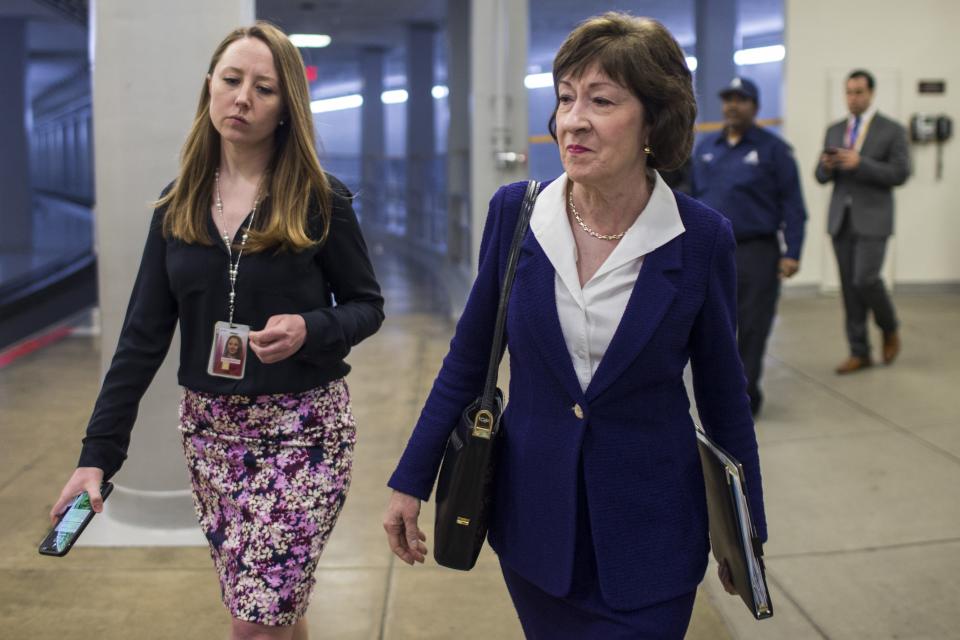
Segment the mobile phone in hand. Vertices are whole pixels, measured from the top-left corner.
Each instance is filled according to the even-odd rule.
[[[838,152],[838,148],[836,147],[828,147],[824,149],[824,153],[831,156],[837,154]]]
[[[86,491],[84,491],[71,502],[39,546],[39,554],[62,557],[68,553],[79,536],[95,514]],[[99,490],[104,501],[112,491],[113,485],[109,482],[104,482]]]

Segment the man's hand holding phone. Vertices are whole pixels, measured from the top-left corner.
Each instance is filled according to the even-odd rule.
[[[837,147],[826,147],[823,151],[821,157],[821,163],[826,169],[831,170],[835,169],[837,167],[838,149]]]
[[[57,501],[54,505],[49,514],[51,525],[55,525],[63,511],[81,492],[86,491],[90,498],[90,502],[94,512],[99,514],[103,509],[103,499],[100,492],[100,488],[103,483],[104,474],[102,469],[95,467],[78,467],[63,488]]]
[[[844,149],[838,149],[833,157],[835,166],[843,170],[852,171],[858,168],[860,163],[860,153],[854,149]]]
[[[840,169],[848,171],[856,170],[860,163],[860,153],[854,149],[850,149],[833,147],[826,147],[821,156],[821,162],[824,167],[829,170],[833,170]]]

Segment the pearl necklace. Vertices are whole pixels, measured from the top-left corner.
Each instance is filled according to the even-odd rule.
[[[583,231],[595,238],[610,241],[618,241],[624,237],[626,230],[616,234],[602,234],[597,232],[585,224],[574,203],[571,186],[568,192],[568,205],[576,221]]]
[[[231,247],[232,243],[228,231],[228,227],[224,213],[220,188],[219,173],[219,169],[215,169],[215,205],[222,224],[221,237],[229,252],[231,252]],[[255,197],[252,208],[252,216],[242,237],[241,246],[241,251],[248,238],[248,232],[253,222],[253,218],[256,214],[260,199],[260,192],[258,187],[257,197]]]
[[[224,214],[220,188],[219,169],[215,169],[215,205],[223,226],[221,237],[228,251],[228,273],[230,285],[229,300],[229,324],[233,325],[235,295],[235,285],[240,259],[248,239],[248,235],[256,214],[260,200],[260,190],[258,189],[250,215],[250,219],[242,235],[235,261],[233,255],[231,239],[227,230],[228,228]]]

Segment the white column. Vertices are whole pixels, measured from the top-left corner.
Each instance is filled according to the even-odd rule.
[[[471,231],[472,259],[475,267],[489,199],[501,184],[527,179],[528,175],[526,156],[528,149],[528,119],[526,90],[523,82],[526,70],[529,23],[527,0],[474,0],[471,4],[470,43],[471,52],[470,71],[473,122],[471,127],[470,182],[472,227]],[[509,161],[510,152],[523,161]]]
[[[234,27],[251,24],[254,18],[253,0],[166,0],[159,2],[120,0],[97,0],[91,3],[91,55],[93,59],[93,90],[96,196],[95,219],[102,326],[102,366],[105,371],[113,354],[140,258],[151,214],[149,204],[176,174],[180,148],[191,124],[209,60],[217,44]],[[94,520],[90,530],[80,541],[85,544],[126,545],[204,543],[193,515],[188,479],[177,429],[178,388],[176,376],[180,340],[175,339],[168,357],[143,400],[126,463],[116,477],[114,494],[107,502],[107,514]]]
[[[447,256],[452,266],[469,268],[471,264],[470,227],[470,139],[471,135],[470,120],[470,4],[469,0],[448,0],[446,29],[448,58],[447,63],[447,77],[449,116],[447,139]]]

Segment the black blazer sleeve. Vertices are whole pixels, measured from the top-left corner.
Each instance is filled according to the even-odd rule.
[[[177,302],[171,290],[166,267],[166,243],[162,231],[163,210],[156,210],[153,216],[138,273],[129,302],[115,353],[99,394],[84,440],[78,466],[102,468],[107,479],[117,472],[125,459],[132,429],[136,420],[139,403],[164,359],[169,348],[178,317]]]
[[[324,245],[317,255],[323,273],[335,301],[335,306],[302,313],[307,327],[306,341],[296,357],[316,361],[344,358],[353,346],[377,331],[384,319],[384,302],[358,221],[351,205],[351,193],[336,177],[328,176],[334,191],[331,222],[328,236]]]

